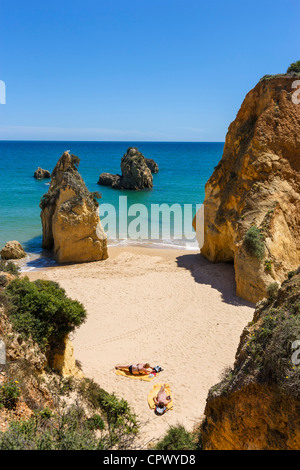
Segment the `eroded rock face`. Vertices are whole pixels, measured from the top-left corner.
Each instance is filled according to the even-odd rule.
[[[122,175],[112,175],[108,173],[102,173],[99,178],[98,184],[107,186],[110,185],[115,189],[128,189],[132,190],[151,189],[153,186],[153,179],[151,171],[148,167],[145,158],[137,148],[130,147],[125,155],[121,158],[121,167]]]
[[[18,241],[14,240],[15,241],[11,241],[7,242],[0,252],[1,258],[4,260],[19,259],[23,258],[27,255],[26,254],[22,246]]]
[[[148,167],[152,173],[158,173],[159,169],[157,163],[152,159],[145,158],[146,162],[146,163]]]
[[[299,316],[300,292],[300,269],[295,274],[290,273],[290,279],[283,282],[281,289],[257,304],[253,320],[244,330],[239,345],[233,370],[228,370],[221,382],[210,389],[205,410],[206,417],[202,426],[203,445],[205,450],[245,450],[249,449],[266,450],[298,450],[300,445],[300,370],[296,363],[299,359],[299,343],[292,344],[300,339],[300,323]]]
[[[99,177],[99,179],[98,184],[101,185],[106,186],[110,186],[119,185],[121,176],[116,174],[116,175],[108,173],[102,173]]]
[[[97,261],[108,258],[107,247],[107,237],[102,227],[99,216],[98,209],[98,204],[93,194],[89,192],[77,169],[79,163],[79,159],[68,152],[64,152],[53,171],[51,178],[51,182],[48,193],[43,196],[40,206],[42,210],[41,215],[43,230],[43,248],[53,250],[56,258],[60,263]]]
[[[267,285],[275,281],[282,282],[288,271],[296,268],[300,262],[300,180],[299,176],[300,164],[300,106],[292,102],[294,76],[284,75],[279,77],[262,80],[247,95],[233,123],[229,126],[222,158],[206,185],[204,207],[204,243],[201,252],[205,257],[214,262],[234,261],[237,290],[237,295],[251,301],[256,302],[266,296]],[[256,226],[261,233],[264,245],[264,255],[259,259],[251,253],[244,242],[245,236],[251,226]]]
[[[70,377],[70,376],[78,378],[83,378],[83,373],[78,367],[74,355],[74,350],[73,345],[69,338],[66,337],[63,344],[62,343],[58,349],[48,358],[48,364],[53,370],[57,371],[64,377]]]
[[[43,169],[39,167],[38,167],[36,171],[34,173],[34,178],[39,179],[48,179],[52,176],[51,175],[50,171]]]

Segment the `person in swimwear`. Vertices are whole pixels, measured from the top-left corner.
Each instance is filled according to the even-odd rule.
[[[166,384],[164,384],[160,389],[156,397],[153,398],[154,402],[156,406],[155,411],[156,414],[161,415],[166,411],[167,407],[167,406],[171,400],[171,396],[167,396],[165,389],[166,388]]]
[[[115,366],[115,369],[120,370],[127,371],[127,370],[133,375],[148,375],[152,372],[153,368],[151,367],[149,363],[138,363],[140,364],[135,364],[124,366]]]

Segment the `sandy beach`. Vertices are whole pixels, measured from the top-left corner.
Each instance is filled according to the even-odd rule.
[[[226,366],[233,365],[235,354],[243,328],[253,317],[254,306],[235,295],[234,269],[232,264],[212,264],[195,251],[172,249],[160,249],[133,247],[115,247],[109,249],[109,259],[98,262],[56,267],[25,273],[32,280],[40,278],[58,281],[70,297],[83,303],[88,313],[88,320],[73,335],[75,358],[81,363],[84,374],[98,383],[107,391],[127,400],[137,415],[141,424],[140,445],[145,447],[164,435],[170,425],[182,424],[191,431],[203,416],[207,394],[210,387],[219,381],[220,375]],[[160,418],[147,406],[147,394],[156,382],[170,383],[175,407]],[[165,370],[151,382],[117,376],[114,369],[115,365],[135,363],[149,361],[151,365],[159,365]]]

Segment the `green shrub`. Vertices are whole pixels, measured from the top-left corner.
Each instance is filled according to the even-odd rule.
[[[66,335],[72,331],[86,320],[86,312],[83,306],[77,301],[69,299],[66,295],[64,290],[57,283],[50,281],[39,280],[32,282],[27,278],[14,280],[6,287],[5,292],[9,300],[8,314],[15,330],[22,334],[26,338],[31,337],[46,352],[61,345]]]
[[[260,260],[264,257],[265,250],[265,246],[263,237],[260,230],[254,225],[247,231],[244,237],[243,243],[247,252],[252,256],[253,256]]]
[[[130,445],[138,431],[138,424],[135,416],[131,411],[128,402],[123,399],[118,399],[114,394],[110,394],[104,390],[97,384],[88,379],[82,381],[80,389],[81,395],[97,410],[101,410],[104,415],[108,427],[107,446],[110,448],[114,446],[118,447],[120,449],[127,449]]]
[[[270,299],[274,299],[276,296],[279,288],[279,284],[276,282],[274,282],[269,285],[267,289],[268,296]]]
[[[190,433],[181,425],[177,426],[171,426],[167,433],[162,440],[155,445],[155,450],[165,450],[169,451],[176,450],[197,450],[197,445],[191,433]]]
[[[293,72],[300,73],[300,60],[299,60],[295,62],[290,65],[287,70],[287,73]]]
[[[86,423],[86,416],[82,407],[74,405],[64,411],[55,415],[44,410],[39,413],[35,413],[32,417],[27,420],[11,422],[8,429],[4,432],[0,433],[0,450],[94,450],[103,449],[105,445],[101,439],[97,438],[95,431],[89,428]]]
[[[20,388],[17,381],[10,380],[4,384],[0,388],[0,409],[2,405],[3,406],[9,409],[14,409],[16,406],[19,397],[21,393]]]
[[[105,428],[105,424],[103,420],[100,415],[96,414],[95,413],[92,417],[88,418],[86,422],[89,429],[94,430],[104,430]]]
[[[18,276],[19,276],[19,274],[20,268],[11,261],[8,261],[0,259],[0,271],[7,272],[13,275]]]
[[[265,269],[267,272],[271,272],[272,270],[272,260],[266,260],[265,263]]]

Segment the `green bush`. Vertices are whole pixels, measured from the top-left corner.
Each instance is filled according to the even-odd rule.
[[[27,420],[11,422],[8,429],[4,432],[0,433],[0,450],[96,450],[103,449],[105,445],[102,439],[102,437],[98,438],[95,431],[88,426],[85,413],[82,407],[74,405],[64,411],[56,414],[50,413],[48,410],[37,413]]]
[[[0,388],[0,409],[3,405],[6,408],[10,409],[14,409],[16,406],[19,397],[21,393],[20,388],[17,381],[10,380],[4,384]]]
[[[176,426],[171,426],[164,438],[159,442],[156,445],[154,449],[157,450],[165,450],[169,451],[178,450],[197,450],[197,445],[191,433],[190,433],[181,425]]]
[[[266,260],[265,263],[265,269],[267,272],[271,272],[272,270],[272,260]]]
[[[300,73],[300,60],[297,61],[291,64],[287,70],[287,73],[293,72]]]
[[[86,422],[89,429],[94,430],[104,430],[105,428],[105,424],[103,420],[100,415],[96,414],[95,413],[92,417],[88,418]]]
[[[274,282],[269,285],[267,289],[268,296],[270,299],[274,299],[276,296],[279,288],[279,284],[276,282]]]
[[[128,402],[123,399],[118,399],[114,394],[110,394],[104,390],[97,384],[88,379],[82,381],[80,389],[81,395],[92,405],[94,409],[99,410],[103,413],[106,421],[108,430],[107,443],[108,449],[115,446],[119,449],[128,449],[137,433],[138,433],[138,424],[135,416],[131,411]]]
[[[247,231],[244,237],[243,243],[247,252],[252,256],[253,256],[260,260],[264,257],[265,250],[265,246],[263,237],[260,230],[254,225]]]
[[[64,290],[57,283],[50,281],[39,280],[32,282],[27,278],[14,280],[6,287],[5,292],[9,301],[8,313],[14,329],[26,338],[30,337],[39,344],[42,350],[46,352],[61,345],[66,335],[72,331],[86,320],[86,312],[83,306],[77,301],[69,299],[66,295]]]
[[[16,276],[20,276],[19,275],[20,268],[11,261],[7,261],[0,259],[0,271],[9,273]]]

